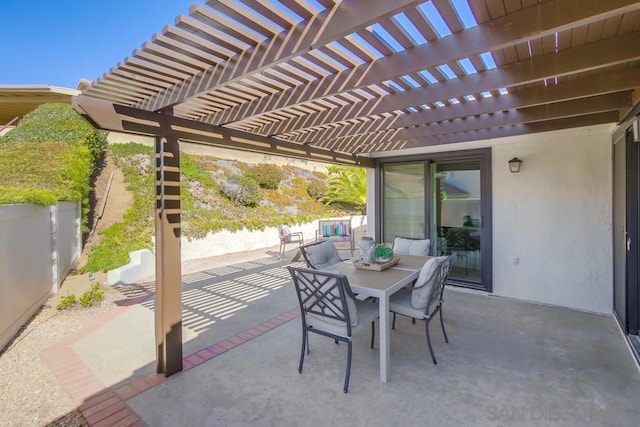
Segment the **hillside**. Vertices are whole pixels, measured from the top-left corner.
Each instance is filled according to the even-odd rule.
[[[181,153],[182,235],[188,239],[202,238],[208,233],[225,229],[233,231],[244,228],[258,230],[281,224],[296,224],[320,218],[359,214],[355,207],[323,204],[319,199],[324,193],[328,180],[327,174],[291,166],[270,166],[279,170],[283,176],[276,189],[258,188],[260,200],[253,206],[244,206],[229,199],[224,193],[235,185],[234,178],[250,176],[257,166],[236,160],[227,160],[210,156]],[[113,218],[118,215],[122,219],[107,225],[105,219],[99,221],[97,230],[90,242],[90,253],[83,271],[107,270],[127,263],[129,251],[151,246],[154,233],[154,166],[152,148],[143,145],[131,143],[111,145],[108,152],[117,173],[122,173],[122,179],[112,182],[103,218]],[[106,186],[110,169],[108,161],[96,184],[97,206],[101,205],[100,186]],[[126,200],[129,193],[133,199]]]

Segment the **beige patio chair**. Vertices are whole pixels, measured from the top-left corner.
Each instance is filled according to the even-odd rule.
[[[429,328],[430,321],[439,313],[442,330],[445,340],[448,344],[448,338],[444,327],[442,307],[444,287],[455,255],[451,255],[429,259],[425,264],[413,288],[409,290],[403,289],[390,297],[390,310],[393,314],[392,329],[395,329],[396,313],[417,320],[424,320],[427,344],[434,364],[437,364],[430,339]]]
[[[343,392],[347,394],[350,376],[352,353],[352,336],[362,330],[371,322],[371,348],[373,348],[375,332],[375,320],[378,316],[378,308],[376,304],[365,303],[355,300],[347,278],[341,274],[305,268],[296,268],[288,265],[288,269],[292,277],[300,306],[302,325],[302,344],[298,372],[302,372],[305,353],[310,353],[309,342],[309,332],[332,338],[336,343],[343,342],[348,344],[347,357],[347,364],[344,383]]]

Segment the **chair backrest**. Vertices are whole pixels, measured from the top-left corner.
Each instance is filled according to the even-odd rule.
[[[432,241],[429,239],[395,236],[393,244],[393,249],[395,254],[430,256],[432,252]]]
[[[326,240],[326,241],[315,242],[310,244],[301,246],[300,250],[307,264],[307,267],[319,270],[338,263],[342,262],[342,261],[334,244],[330,241]]]
[[[434,302],[442,299],[442,295],[453,261],[453,256],[448,256],[436,257],[428,260],[423,267],[412,291],[411,299],[411,303],[414,308],[428,310]]]
[[[278,225],[278,230],[280,238],[280,239],[285,241],[288,242],[290,238],[290,229],[286,226],[282,225]]]
[[[281,239],[286,239],[286,238],[289,234],[289,232],[288,227],[286,227],[283,225],[278,225],[278,236],[279,234]]]
[[[346,277],[342,274],[305,268],[299,268],[288,266],[298,298],[303,324],[320,333],[327,333],[347,337],[351,337],[351,327],[357,325],[358,321],[357,309],[355,304],[350,286]]]
[[[449,252],[457,250],[465,251],[470,249],[470,233],[468,229],[459,227],[452,227],[447,230],[446,234],[447,246]]]

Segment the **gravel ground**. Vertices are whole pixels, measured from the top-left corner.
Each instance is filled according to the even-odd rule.
[[[115,301],[126,298],[111,286],[102,286],[106,297],[99,305],[88,308],[78,306],[60,311],[55,308],[61,295],[74,294],[79,297],[84,291],[88,290],[90,284],[85,275],[69,274],[63,283],[60,294],[52,296],[22,329],[13,340],[0,354],[0,427],[45,426],[85,426],[84,421],[43,360],[40,355],[43,350],[54,345],[64,338],[71,335],[97,316],[115,306]],[[92,246],[98,244],[101,238],[100,231],[122,218],[123,214],[132,202],[132,195],[126,188],[122,172],[116,168],[111,158],[107,155],[105,163],[94,184],[97,207],[102,201],[109,183],[111,173],[114,172],[110,193],[103,213],[91,240],[86,242],[78,267],[83,265]],[[103,283],[106,275],[96,273],[96,278]]]
[[[0,426],[85,426],[84,421],[40,356],[41,351],[56,344],[60,340],[72,334],[100,314],[115,306],[115,301],[122,298],[121,294],[111,288],[103,287],[106,293],[105,298],[99,305],[87,308],[79,306],[60,311],[56,310],[57,296],[51,297],[23,328],[13,341],[0,355]]]

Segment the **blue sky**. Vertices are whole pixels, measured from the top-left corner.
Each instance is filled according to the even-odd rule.
[[[175,23],[175,18],[181,14],[188,15],[189,6],[205,0],[4,0],[2,7],[3,22],[0,26],[0,52],[7,57],[0,66],[0,85],[38,84],[76,88],[81,78],[94,80],[100,77],[157,33],[161,33],[164,26]],[[441,37],[449,36],[451,32],[431,1],[426,1],[418,6]],[[450,0],[466,28],[477,25],[466,0]],[[405,18],[404,14],[400,13],[394,18],[413,35],[417,45],[427,42]],[[403,48],[380,26],[375,24],[370,29],[388,42],[391,48],[399,52]],[[446,69],[442,71],[447,78],[454,78],[448,75]],[[487,64],[487,68],[495,68],[495,64]],[[314,4],[315,0],[307,0]]]
[[[200,0],[39,0],[3,0],[1,9],[3,17],[0,27],[0,51],[4,57],[0,68],[0,85],[13,84],[38,84],[75,88],[81,78],[95,80],[128,56],[146,41],[150,41],[153,34],[160,33],[165,25],[174,24],[175,17],[181,14],[187,15],[190,5],[204,2]]]

